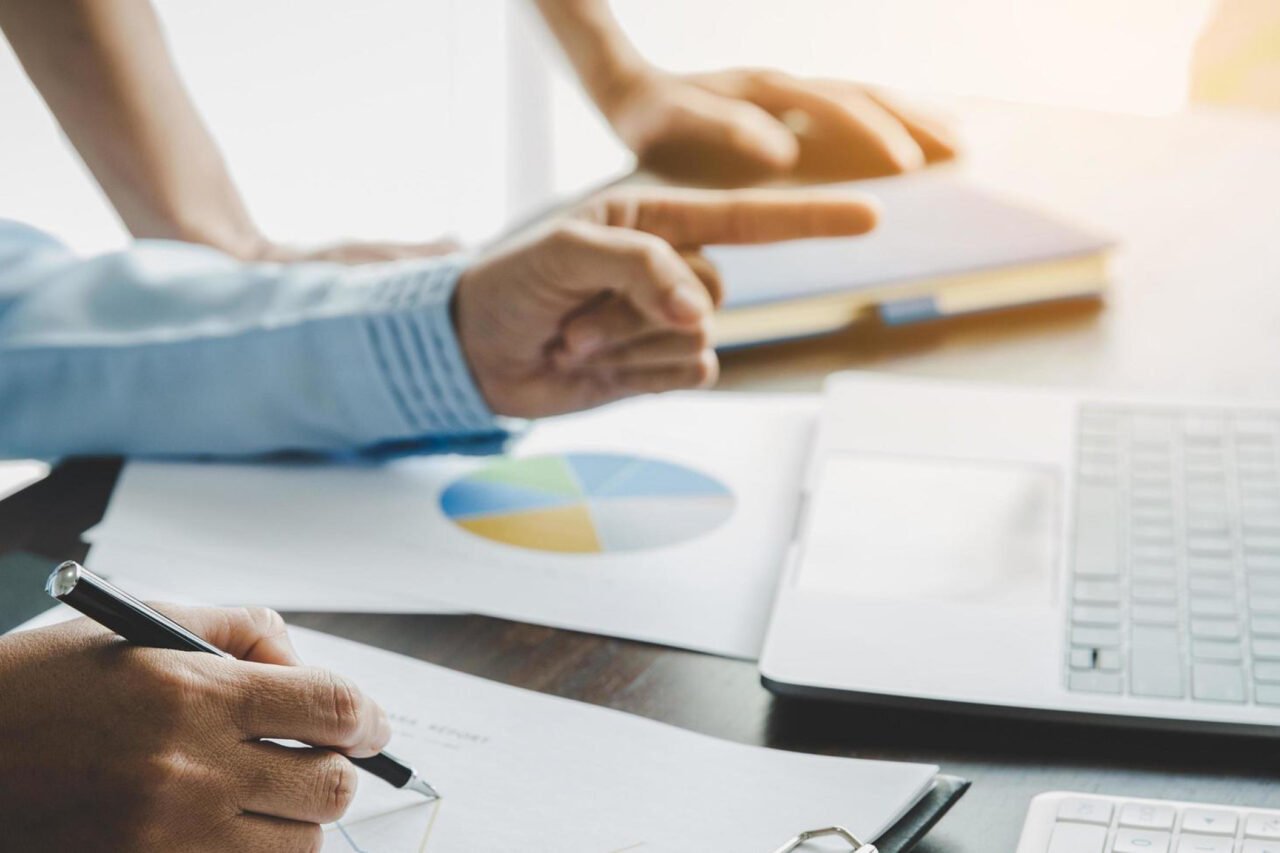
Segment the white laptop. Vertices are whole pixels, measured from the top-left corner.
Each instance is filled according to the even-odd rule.
[[[765,685],[778,694],[1082,718],[1103,717],[1138,725],[1278,733],[1280,720],[1280,406],[1192,403],[907,379],[855,373],[832,376],[814,448],[793,546],[784,570],[760,666]]]

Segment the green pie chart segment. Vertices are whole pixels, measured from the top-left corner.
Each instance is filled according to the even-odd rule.
[[[455,525],[472,534],[508,546],[562,553],[626,552],[665,547],[694,539],[718,528],[734,513],[735,500],[731,491],[721,481],[686,466],[657,459],[597,452],[501,459],[453,482],[441,493],[440,509]]]

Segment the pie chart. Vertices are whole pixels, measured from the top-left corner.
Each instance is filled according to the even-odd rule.
[[[503,459],[461,477],[445,488],[440,498],[441,510],[454,524],[473,535],[508,546],[560,553],[596,553],[637,551],[674,545],[703,535],[722,525],[733,513],[735,502],[733,494],[721,481],[683,465],[652,458],[606,453],[570,453]]]

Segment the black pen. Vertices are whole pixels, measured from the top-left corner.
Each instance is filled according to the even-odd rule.
[[[68,561],[57,567],[48,579],[46,590],[52,597],[70,606],[134,644],[148,647],[209,653],[230,659],[234,658],[142,602],[76,563]],[[396,787],[416,791],[431,799],[439,798],[439,794],[406,763],[385,751],[367,758],[348,758],[351,762]]]

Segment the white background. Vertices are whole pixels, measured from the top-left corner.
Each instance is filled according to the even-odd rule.
[[[182,73],[226,155],[258,222],[276,240],[323,241],[345,236],[415,239],[445,232],[476,240],[552,193],[575,190],[625,168],[631,161],[586,103],[552,51],[525,0],[307,0],[161,0],[158,4]],[[848,76],[926,92],[970,94],[1149,113],[1174,111],[1183,104],[1189,51],[1213,0],[703,0],[622,0],[614,5],[630,33],[649,57],[673,69],[702,69],[734,64],[776,65],[798,73]],[[123,232],[9,54],[0,50],[0,216],[21,218],[56,232],[83,250],[121,245]]]

